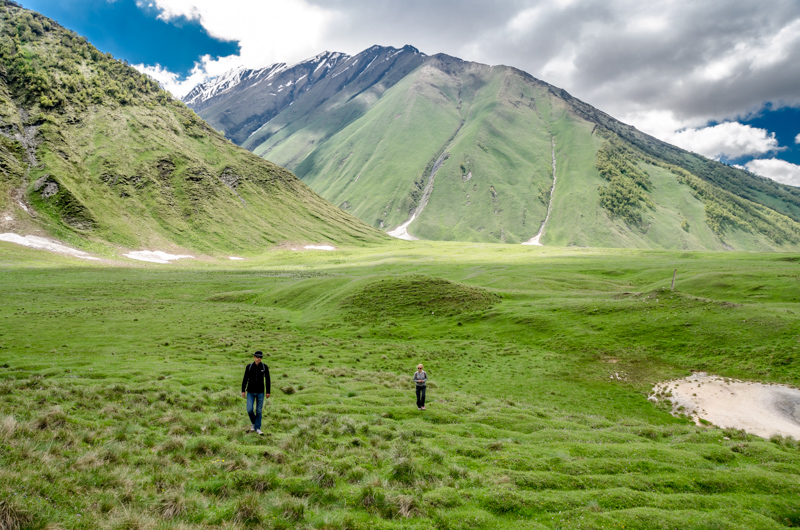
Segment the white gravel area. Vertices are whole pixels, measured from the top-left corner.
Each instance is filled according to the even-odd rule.
[[[699,424],[701,418],[721,428],[731,428],[743,430],[748,433],[767,438],[776,435],[786,436],[800,439],[800,390],[782,385],[742,381],[710,375],[703,372],[698,372],[684,379],[661,383],[655,386],[649,400],[656,401],[666,399],[672,402],[673,413],[682,413],[690,415]]]

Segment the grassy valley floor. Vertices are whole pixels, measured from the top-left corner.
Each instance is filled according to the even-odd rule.
[[[239,262],[207,261],[116,267],[87,263],[0,243],[0,528],[720,528],[782,528],[800,525],[797,476],[800,471],[800,443],[788,438],[763,439],[738,431],[696,425],[647,400],[652,384],[702,370],[723,376],[798,386],[800,334],[795,326],[800,292],[800,256],[783,254],[655,252],[398,242],[379,247],[329,252],[274,251]],[[255,349],[263,350],[272,373],[272,398],[265,407],[264,438],[244,432],[248,423],[239,391],[243,369]],[[427,411],[416,410],[411,375],[420,361],[430,376]],[[673,270],[678,269],[676,289],[669,291]]]

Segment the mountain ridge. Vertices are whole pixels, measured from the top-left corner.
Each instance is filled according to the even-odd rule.
[[[358,77],[340,86],[322,82],[314,85],[275,113],[241,142],[244,147],[293,171],[325,198],[381,230],[392,231],[414,218],[408,228],[409,234],[425,239],[509,242],[529,242],[553,206],[541,239],[544,244],[657,248],[772,250],[796,248],[800,245],[800,190],[712,161],[658,140],[571,96],[565,91],[512,66],[488,66],[444,54],[418,55],[403,68],[372,66],[370,79]],[[413,46],[399,49],[373,46],[355,58],[371,50],[391,50],[401,56]],[[217,128],[216,115],[200,109],[199,114]],[[229,113],[240,113],[240,123],[248,119],[244,110],[228,108]],[[552,160],[556,161],[558,184],[553,187]],[[229,130],[226,135],[235,141],[243,137]],[[444,154],[438,173],[430,172]],[[423,199],[427,202],[422,211],[417,211]]]
[[[352,57],[340,52],[324,52],[296,64],[277,63],[258,70],[234,69],[213,80],[199,85],[181,100],[197,112],[204,111],[205,115],[213,116],[220,130],[236,143],[242,145],[261,127],[318,83],[336,84],[340,88],[350,83],[382,55],[386,61],[392,57],[385,57],[393,51],[419,54],[418,50],[409,46],[399,49],[387,47],[374,46]],[[247,109],[260,106],[264,109],[242,120],[237,119],[236,106]],[[261,86],[261,93],[252,94],[252,89],[265,81],[271,82]],[[226,108],[218,115],[214,108],[226,102]],[[236,132],[230,132],[232,126]],[[270,85],[278,88],[269,89]],[[243,75],[237,77],[236,72]]]

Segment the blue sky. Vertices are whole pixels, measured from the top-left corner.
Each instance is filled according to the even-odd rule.
[[[789,184],[800,186],[800,43],[800,3],[796,0],[705,0],[503,0],[225,0],[18,0],[23,6],[40,12],[89,39],[101,51],[108,52],[156,78],[178,98],[198,84],[239,66],[257,68],[278,62],[294,63],[326,50],[355,54],[375,44],[399,47],[409,43],[427,54],[446,53],[466,60],[515,66],[652,135],[679,146]]]
[[[796,107],[785,107],[778,110],[774,110],[767,108],[760,116],[749,119],[742,122],[753,127],[762,128],[772,132],[776,135],[778,142],[781,146],[789,146],[779,157],[794,164],[800,165],[800,144],[798,144],[800,132],[800,108]],[[743,160],[734,160],[734,162],[743,163]]]
[[[119,0],[112,2],[105,0],[26,0],[20,3],[25,7],[41,13],[83,36],[99,49],[134,64],[160,64],[174,72],[188,73],[203,54],[222,58],[239,52],[238,42],[221,40],[210,37],[198,21],[190,21],[184,17],[167,21],[158,19],[159,11],[153,7],[139,6],[132,0]]]

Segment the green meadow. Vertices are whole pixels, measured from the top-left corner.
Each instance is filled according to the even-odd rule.
[[[666,404],[647,401],[653,384],[701,370],[727,377],[800,386],[800,330],[797,325],[800,296],[800,255],[545,248],[464,243],[394,242],[375,247],[322,252],[269,251],[238,262],[204,257],[168,265],[84,262],[0,242],[0,529],[312,528],[317,529],[429,528],[588,529],[761,529],[800,526],[800,442],[787,438],[766,439],[673,416]],[[264,407],[264,437],[251,434],[239,388],[244,368],[254,350],[263,350],[272,375],[272,397]],[[416,410],[411,375],[420,361],[430,376],[427,411]]]

